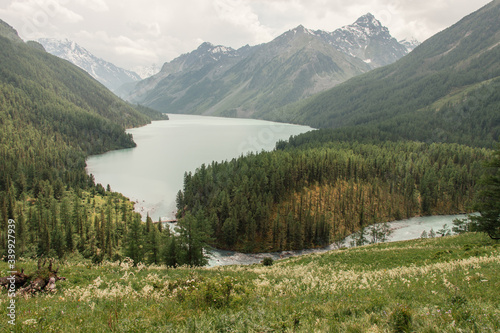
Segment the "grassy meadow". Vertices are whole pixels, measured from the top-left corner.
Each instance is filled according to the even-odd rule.
[[[60,275],[66,277],[67,281],[58,281],[56,293],[16,298],[16,326],[8,325],[7,308],[9,299],[5,290],[0,293],[0,332],[279,332],[500,332],[500,245],[483,234],[470,233],[465,235],[371,245],[275,261],[271,266],[259,265],[198,268],[132,265],[129,261],[110,263],[94,266],[88,262],[72,260],[56,262]],[[36,271],[36,260],[20,260],[17,265],[29,273]],[[0,266],[3,276],[9,269],[3,261]]]

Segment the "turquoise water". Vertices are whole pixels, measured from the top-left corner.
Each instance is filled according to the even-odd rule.
[[[144,217],[148,214],[156,221],[160,216],[163,220],[173,218],[175,209],[175,198],[178,191],[182,189],[185,171],[194,171],[204,163],[209,164],[213,161],[221,161],[231,159],[247,153],[273,149],[277,141],[286,140],[292,135],[296,135],[312,130],[310,127],[249,119],[238,119],[171,114],[168,121],[156,121],[149,125],[128,130],[133,135],[137,148],[119,150],[100,155],[89,157],[87,161],[87,172],[94,175],[97,183],[111,186],[112,190],[121,192],[135,202],[136,211],[140,212]]]

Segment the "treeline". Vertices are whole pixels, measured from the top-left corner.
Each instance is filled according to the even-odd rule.
[[[206,235],[196,218],[187,218],[179,225],[178,234],[174,234],[168,227],[164,228],[161,223],[155,223],[147,216],[146,223],[142,222],[140,214],[133,211],[133,203],[121,194],[105,189],[100,185],[90,186],[86,189],[67,190],[59,188],[58,183],[53,187],[49,181],[41,181],[33,191],[36,197],[26,197],[24,192],[22,200],[17,201],[8,193],[0,196],[2,225],[7,224],[7,217],[15,220],[15,257],[86,258],[97,264],[105,260],[121,260],[128,256],[136,263],[142,262],[159,264],[163,263],[174,267],[180,265],[202,265],[206,263],[204,248],[208,247]],[[0,239],[0,257],[8,259],[8,248],[7,233],[2,231]]]
[[[80,69],[39,49],[28,46],[19,39],[15,42],[0,36],[0,258],[8,258],[8,219],[15,219],[16,256],[38,257],[43,256],[64,257],[75,254],[98,261],[104,258],[112,259],[123,256],[128,249],[129,231],[135,223],[141,224],[140,215],[133,211],[133,204],[123,196],[105,189],[86,173],[86,157],[91,154],[103,153],[110,150],[135,146],[131,136],[125,133],[125,127],[145,125],[153,119],[165,119],[163,115],[147,108],[130,106],[118,98]],[[16,36],[15,31],[10,31],[11,35]],[[145,252],[143,258],[150,258]]]
[[[232,160],[200,167],[194,174],[186,173],[183,191],[177,195],[178,218],[188,214],[203,216],[210,232],[215,247],[245,251],[268,251],[305,248],[326,245],[334,239],[349,234],[368,224],[419,215],[456,213],[466,211],[473,197],[475,185],[481,171],[481,162],[490,154],[487,150],[452,144],[428,144],[412,142],[389,142],[381,144],[367,144],[343,142],[329,142],[304,149],[280,146],[282,150],[249,155]]]

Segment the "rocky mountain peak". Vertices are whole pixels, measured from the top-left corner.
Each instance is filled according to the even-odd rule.
[[[341,51],[348,54],[361,59],[373,67],[383,66],[391,63],[397,60],[409,52],[406,45],[401,44],[394,38],[391,35],[388,28],[384,26],[377,20],[373,14],[367,13],[356,20],[353,24],[342,27],[334,31],[327,36],[330,40],[331,45]]]
[[[367,13],[359,18],[352,24],[341,28],[335,31],[344,31],[355,35],[360,37],[365,36],[365,37],[382,36],[385,38],[392,38],[388,29],[384,26],[371,13]]]
[[[383,27],[381,23],[377,20],[373,14],[369,13],[367,13],[356,20],[353,25],[361,26],[366,27],[375,27],[379,28]]]
[[[212,60],[216,60],[216,61],[220,60],[223,56],[233,56],[237,52],[233,48],[220,45],[215,45],[209,42],[204,42],[196,49],[195,53],[200,57],[208,57]]]
[[[291,30],[294,32],[297,33],[311,33],[311,31],[303,26],[304,25],[300,25],[295,28]]]
[[[73,41],[66,39],[61,40],[50,38],[43,38],[37,40],[44,47],[46,51],[58,57],[69,61],[79,67],[83,69],[109,89],[115,91],[124,83],[137,81],[141,79],[135,72],[130,71],[120,68],[109,62],[97,57],[83,47]]]

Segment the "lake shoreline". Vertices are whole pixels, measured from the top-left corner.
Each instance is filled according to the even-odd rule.
[[[141,214],[144,221],[148,214],[154,221],[174,218],[175,200],[178,190],[183,189],[184,172],[193,172],[203,164],[207,165],[215,161],[230,160],[251,152],[269,151],[275,148],[276,143],[281,140],[288,140],[291,136],[315,130],[308,126],[274,122],[263,120],[175,114],[168,114],[169,120],[152,121],[151,124],[126,130],[132,135],[137,147],[110,151],[104,154],[88,156],[86,160],[88,174],[94,174],[96,183],[101,183],[105,188],[108,183],[112,190],[121,193],[133,202],[135,211]]]

